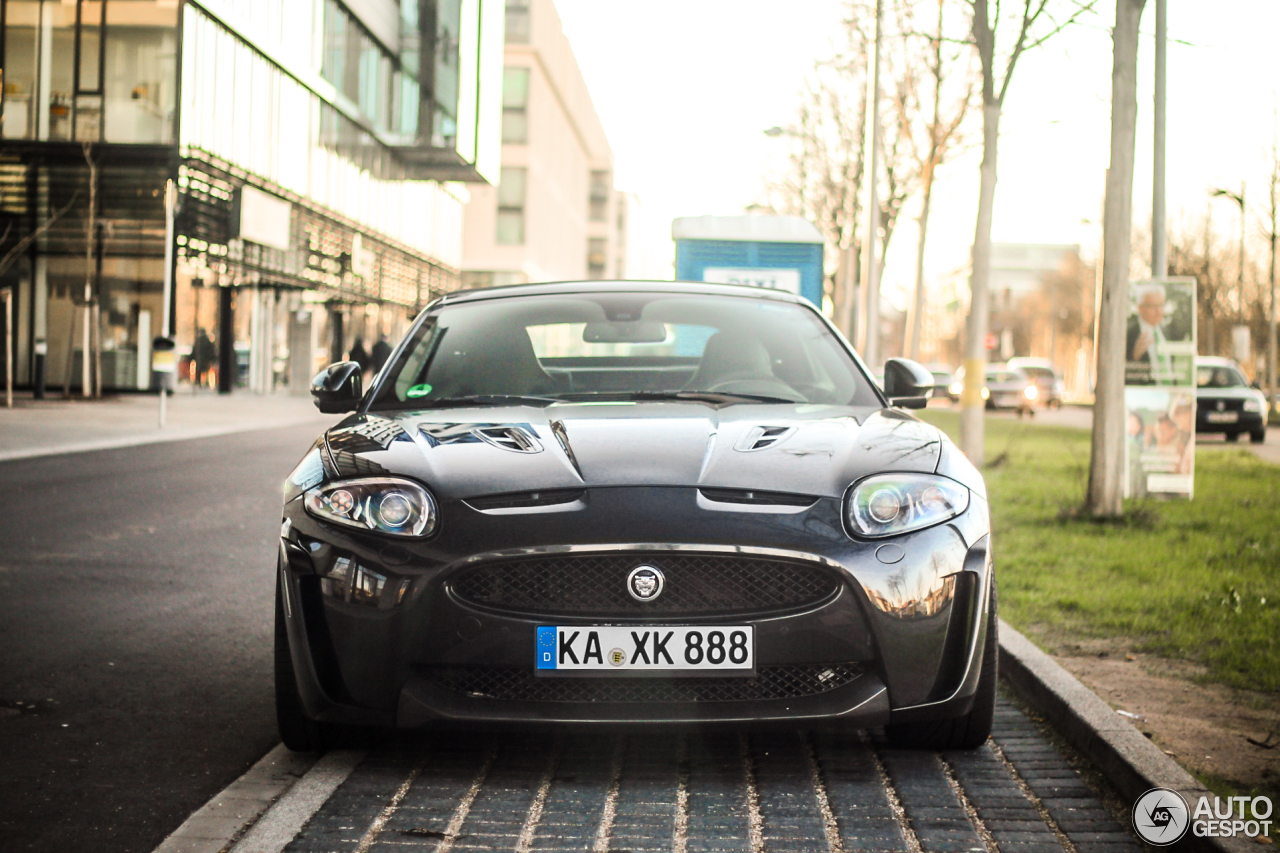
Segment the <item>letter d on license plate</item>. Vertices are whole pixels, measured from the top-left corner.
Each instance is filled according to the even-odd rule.
[[[752,670],[754,666],[754,639],[752,626],[646,627],[565,627],[543,626],[537,628],[536,665],[537,670],[625,670],[660,671],[683,670]]]

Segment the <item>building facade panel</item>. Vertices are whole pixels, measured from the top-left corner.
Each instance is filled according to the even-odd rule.
[[[359,338],[366,353],[382,335],[393,339],[426,301],[459,285],[465,186],[449,179],[477,180],[486,169],[476,152],[498,146],[499,99],[501,16],[477,0],[375,0],[354,10],[332,0],[0,0],[3,4],[0,123],[0,228],[11,226],[0,253],[39,228],[43,233],[0,279],[16,293],[16,377],[22,385],[34,383],[38,363],[49,386],[77,389],[86,381],[85,354],[101,336],[101,385],[108,389],[148,388],[151,341],[169,322],[186,378],[227,388],[238,383],[264,392],[286,384],[299,391],[326,360],[345,357]],[[470,123],[464,132],[448,123],[461,117]],[[165,204],[171,178],[174,204]]]

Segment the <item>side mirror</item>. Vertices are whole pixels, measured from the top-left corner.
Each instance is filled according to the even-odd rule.
[[[310,390],[315,404],[321,413],[332,414],[345,413],[356,409],[363,393],[362,386],[362,370],[359,364],[353,361],[334,363],[322,371],[312,380]]]
[[[916,409],[925,408],[929,397],[932,393],[935,382],[933,375],[918,363],[908,359],[898,358],[891,358],[886,361],[884,369],[884,392],[891,406]]]

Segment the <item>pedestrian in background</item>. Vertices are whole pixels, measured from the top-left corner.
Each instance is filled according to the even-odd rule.
[[[354,342],[348,354],[348,360],[356,362],[360,366],[362,373],[368,370],[370,363],[370,357],[364,347],[362,337],[357,337]]]
[[[380,371],[390,356],[392,351],[392,346],[388,343],[385,335],[380,335],[378,340],[373,346],[372,351],[371,366],[372,370],[375,375]]]
[[[210,371],[217,357],[216,347],[204,328],[199,328],[193,350],[192,357],[195,367],[195,375],[192,381],[197,385],[204,385],[209,377]]]

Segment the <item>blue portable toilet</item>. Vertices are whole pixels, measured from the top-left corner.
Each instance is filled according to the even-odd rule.
[[[705,216],[676,218],[672,225],[672,237],[676,245],[675,273],[678,280],[746,284],[783,290],[801,295],[822,308],[824,239],[818,229],[802,217],[758,214],[738,216]]]

